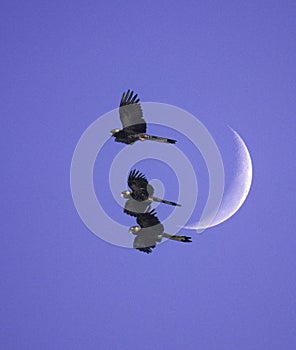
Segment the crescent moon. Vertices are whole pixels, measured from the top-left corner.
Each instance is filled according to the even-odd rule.
[[[245,143],[241,136],[233,129],[229,127],[234,135],[238,157],[238,165],[236,169],[235,179],[233,181],[227,193],[223,195],[223,198],[218,212],[211,224],[206,227],[203,226],[202,222],[199,222],[190,226],[183,227],[189,229],[193,229],[198,230],[216,226],[227,220],[233,216],[241,207],[245,201],[249,193],[251,186],[253,173],[251,156]]]

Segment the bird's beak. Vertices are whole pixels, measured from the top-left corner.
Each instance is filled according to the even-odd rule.
[[[120,131],[120,129],[114,129],[110,131],[110,136],[112,136]]]
[[[127,191],[123,191],[121,194],[121,197],[126,199],[129,198],[129,197],[131,193],[130,191],[126,190]]]
[[[141,228],[138,226],[134,226],[130,228],[129,231],[130,234],[134,234],[140,230]]]

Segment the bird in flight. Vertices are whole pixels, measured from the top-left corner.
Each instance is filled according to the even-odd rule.
[[[143,117],[143,112],[139,100],[137,93],[135,96],[133,91],[128,90],[127,92],[123,93],[120,103],[119,112],[120,118],[123,128],[124,129],[114,129],[109,132],[111,136],[115,137],[115,141],[127,144],[132,144],[137,141],[144,141],[149,140],[167,143],[175,144],[176,140],[155,136],[150,135],[146,134],[147,125]]]
[[[156,244],[161,242],[163,238],[167,238],[175,241],[184,242],[192,242],[190,237],[186,236],[172,235],[164,232],[164,227],[159,220],[156,215],[155,209],[144,213],[138,214],[137,219],[137,223],[139,226],[131,226],[128,232],[136,236],[133,243],[133,247],[138,250],[144,252],[148,254],[152,252],[152,249],[156,247]]]
[[[148,208],[152,202],[159,202],[170,205],[175,206],[182,206],[180,204],[170,201],[163,199],[158,198],[153,196],[154,192],[154,189],[150,183],[149,185],[147,178],[142,173],[135,169],[130,171],[128,178],[128,185],[132,191],[126,190],[121,193],[121,198],[130,199],[126,202],[124,212],[129,215],[133,216],[137,216],[138,213],[144,213]]]

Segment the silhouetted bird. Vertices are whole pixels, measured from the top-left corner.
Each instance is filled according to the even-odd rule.
[[[171,139],[148,135],[146,133],[146,123],[143,117],[143,113],[139,102],[140,100],[137,94],[133,95],[133,91],[128,90],[126,93],[123,93],[120,103],[119,114],[120,114],[120,118],[123,128],[122,130],[118,129],[114,129],[109,132],[111,136],[115,137],[115,141],[127,144],[132,144],[136,141],[141,140],[141,141],[150,140],[161,142],[174,144],[177,141]]]
[[[145,176],[137,170],[133,169],[135,170],[130,171],[128,178],[128,185],[132,191],[125,190],[121,194],[122,197],[127,199],[131,198],[136,201],[142,202],[146,202],[147,207],[152,202],[159,202],[174,206],[181,206],[180,204],[166,200],[158,198],[153,196],[154,192],[154,188],[149,184]],[[142,209],[139,212],[144,212],[142,208],[144,208],[144,204],[141,206],[137,206],[136,203],[130,202],[136,208]]]
[[[139,214],[137,217],[137,224],[140,226],[133,226],[129,228],[129,233],[136,235],[133,245],[134,248],[148,254],[151,253],[153,248],[155,248],[157,243],[161,242],[162,238],[169,238],[169,239],[181,242],[191,242],[191,237],[185,236],[171,235],[164,232],[164,226],[160,222],[156,215],[155,209],[148,212]]]

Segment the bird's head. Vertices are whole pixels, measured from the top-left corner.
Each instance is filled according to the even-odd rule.
[[[126,199],[130,198],[131,192],[127,190],[126,190],[121,193],[121,197]]]
[[[110,132],[110,136],[115,136],[115,134],[116,134],[121,130],[119,129],[112,129]]]
[[[138,233],[141,229],[141,227],[139,226],[132,226],[131,228],[130,226],[129,233],[132,234],[137,235]]]

